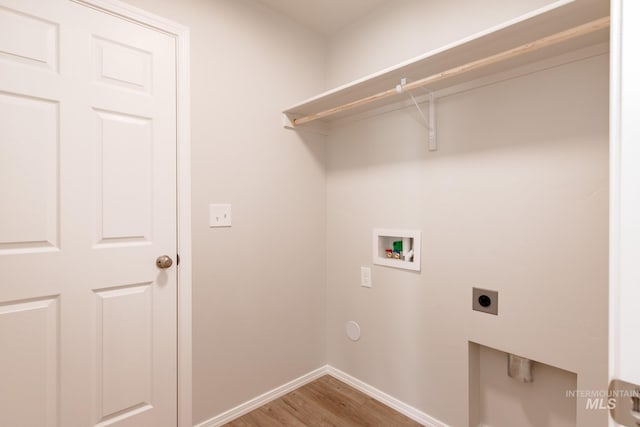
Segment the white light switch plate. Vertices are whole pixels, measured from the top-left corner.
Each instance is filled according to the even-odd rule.
[[[231,204],[209,204],[209,219],[210,227],[232,227],[231,208]]]

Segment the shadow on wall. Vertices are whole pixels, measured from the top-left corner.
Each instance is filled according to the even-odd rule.
[[[409,102],[405,103],[406,108],[365,118],[339,121],[334,124],[329,137],[328,170],[332,171],[388,165],[393,163],[433,161],[450,156],[464,156],[489,150],[512,149],[528,145],[552,144],[556,141],[592,141],[602,127],[600,123],[588,121],[574,106],[585,105],[603,110],[599,117],[608,117],[607,102],[601,102],[594,107],[594,99],[606,99],[606,88],[594,87],[587,81],[576,79],[576,75],[585,76],[591,73],[576,73],[575,68],[591,68],[597,74],[607,73],[606,62],[596,57],[573,64],[544,71],[438,99],[436,113],[438,152],[428,152],[427,126],[415,107]],[[559,85],[558,81],[571,83]]]
[[[523,383],[507,376],[507,353],[474,343],[469,343],[470,387],[470,406],[477,411],[470,414],[472,426],[483,425],[494,427],[508,427],[512,426],[527,427],[576,427],[576,396],[569,393],[577,388],[577,374],[537,362],[533,362],[533,383]]]
[[[302,143],[314,160],[317,165],[323,169],[325,169],[326,163],[326,136],[320,133],[304,130],[305,129],[300,130],[284,129],[284,131],[290,134],[294,134],[297,136],[292,141],[296,144]]]

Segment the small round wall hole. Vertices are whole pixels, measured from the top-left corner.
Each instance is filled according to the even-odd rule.
[[[354,342],[359,340],[361,335],[361,331],[360,327],[358,323],[354,321],[348,321],[346,324],[346,333],[349,339]]]
[[[486,295],[481,295],[478,299],[478,303],[483,307],[489,307],[491,304],[491,298]]]

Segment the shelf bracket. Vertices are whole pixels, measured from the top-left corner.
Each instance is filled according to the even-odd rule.
[[[428,151],[437,151],[438,149],[436,134],[436,111],[435,100],[436,100],[434,92],[428,92],[428,99],[429,105],[428,118],[425,114],[414,96],[409,92],[410,97],[421,116],[427,128],[428,134]],[[399,85],[395,86],[398,93],[402,93],[406,84],[406,79],[402,78]]]
[[[428,147],[429,151],[437,151],[438,149],[437,141],[436,136],[436,106],[435,102],[436,100],[434,92],[430,92],[428,96],[429,102],[429,112],[428,135]]]

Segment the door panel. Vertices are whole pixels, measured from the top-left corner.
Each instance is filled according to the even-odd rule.
[[[137,117],[114,112],[96,111],[99,133],[97,138],[99,158],[99,210],[98,214],[100,227],[98,243],[151,242],[152,210],[152,178],[151,174],[152,160],[152,119]]]
[[[58,27],[55,23],[14,10],[0,7],[0,55],[3,59],[16,62],[35,67],[57,70],[58,46]]]
[[[58,143],[58,127],[59,115],[57,102],[16,94],[0,93],[0,136],[0,157],[3,161],[3,166],[0,170],[0,182],[10,184],[3,187],[2,205],[3,219],[0,223],[0,251],[7,252],[28,249],[36,250],[57,248],[58,232]]]
[[[58,318],[59,302],[57,297],[41,298],[42,299],[6,302],[0,305],[0,335],[3,339],[3,350],[0,354],[0,377],[4,383],[12,385],[10,393],[3,393],[0,398],[2,409],[2,425],[17,427],[44,426],[51,427],[56,425],[58,403],[57,399],[58,377]],[[30,334],[23,334],[26,329]]]
[[[153,53],[147,51],[141,50],[127,44],[122,44],[112,40],[109,40],[98,37],[94,37],[94,45],[97,73],[95,78],[99,81],[119,87],[126,88],[147,93],[151,93],[152,73],[151,66]]]
[[[66,0],[0,0],[0,178],[4,184],[0,193],[0,266],[5,278],[0,285],[0,340],[9,349],[0,353],[0,424],[4,426],[176,426],[177,412],[177,266],[162,271],[154,265],[158,255],[176,256],[176,104],[175,41],[170,36]]]
[[[152,283],[142,284],[103,290],[95,292],[98,304],[97,319],[98,398],[100,421],[105,421],[124,412],[142,409],[150,409],[152,401],[152,368],[153,364],[152,353]]]

